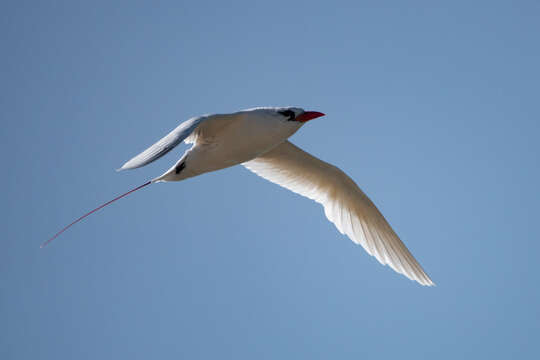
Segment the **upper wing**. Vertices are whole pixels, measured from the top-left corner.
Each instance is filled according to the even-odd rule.
[[[395,233],[382,215],[371,201],[347,175],[336,167],[320,160],[305,152],[288,141],[286,141],[274,149],[263,155],[243,164],[247,168],[262,177],[301,195],[305,196],[323,205],[326,216],[337,228],[340,232],[345,234],[355,242],[363,246],[366,251],[384,265],[388,264],[394,270],[423,285],[435,285]]]
[[[207,116],[198,117],[192,118],[182,123],[167,135],[145,150],[125,163],[118,171],[128,169],[132,169],[144,166],[156,160],[166,154],[189,136],[197,128],[200,123],[209,118]]]

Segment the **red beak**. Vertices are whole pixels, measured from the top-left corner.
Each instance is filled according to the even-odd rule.
[[[320,112],[312,111],[305,111],[305,112],[301,114],[296,117],[296,120],[302,122],[306,122],[313,119],[320,117],[325,116],[325,114]]]

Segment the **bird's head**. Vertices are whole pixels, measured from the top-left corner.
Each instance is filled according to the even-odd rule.
[[[326,115],[320,112],[308,111],[298,107],[257,107],[239,112],[249,117],[254,123],[258,123],[258,125],[267,128],[263,131],[266,137],[279,138],[283,140],[287,139],[297,131],[307,122],[311,120]]]

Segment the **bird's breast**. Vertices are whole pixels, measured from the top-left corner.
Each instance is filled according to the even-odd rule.
[[[202,136],[199,137],[195,146],[190,152],[187,157],[188,165],[194,173],[199,174],[224,168],[239,164],[253,159],[258,156],[272,149],[284,141],[294,133],[298,128],[290,124],[283,126],[264,119],[257,120],[242,117],[237,120],[222,125],[215,129],[203,129]]]

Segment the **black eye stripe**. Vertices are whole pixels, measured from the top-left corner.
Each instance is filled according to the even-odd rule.
[[[289,122],[290,121],[295,119],[295,113],[293,111],[289,110],[283,110],[278,112],[284,116],[288,117]]]

